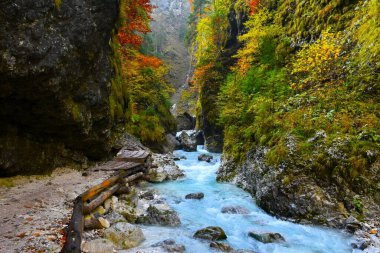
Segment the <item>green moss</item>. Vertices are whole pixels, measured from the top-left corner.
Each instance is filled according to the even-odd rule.
[[[12,179],[10,178],[0,178],[0,187],[4,187],[9,188],[14,187],[14,183]]]
[[[57,9],[60,9],[62,4],[62,0],[54,0],[55,6]]]

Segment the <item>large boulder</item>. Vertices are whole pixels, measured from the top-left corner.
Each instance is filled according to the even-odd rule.
[[[168,239],[163,241],[152,245],[152,247],[160,247],[166,251],[167,252],[176,252],[180,253],[185,252],[186,249],[184,245],[178,244],[173,240],[172,239]]]
[[[184,172],[180,169],[179,168],[174,161],[173,157],[166,155],[154,154],[153,157],[153,162],[151,167],[148,172],[148,179],[150,182],[159,183],[168,180],[175,180],[179,178],[184,176]]]
[[[61,1],[43,0],[14,0],[0,2],[0,86],[0,176],[24,173],[39,173],[70,163],[86,163],[87,159],[96,160],[105,158],[111,151],[113,135],[111,130],[115,125],[110,112],[110,87],[114,72],[110,59],[112,51],[109,43],[118,17],[119,9],[117,0],[96,0],[88,1],[66,0]]]
[[[94,239],[96,240],[89,241],[84,243],[82,247],[82,252],[87,253],[112,253],[115,251],[115,247],[113,243],[110,241],[106,239]]]
[[[252,231],[248,233],[249,236],[263,243],[268,243],[281,242],[285,242],[285,239],[281,234],[277,233],[264,233]]]
[[[200,154],[198,157],[198,161],[204,161],[210,163],[212,161],[213,157],[212,155],[208,154]]]
[[[186,195],[185,198],[186,199],[195,199],[199,200],[204,198],[204,193],[200,192],[198,193],[191,193]]]
[[[219,227],[210,226],[200,230],[196,231],[196,232],[194,235],[195,238],[206,239],[204,240],[215,241],[228,239],[223,229]]]
[[[160,205],[156,204],[157,205],[150,205],[147,209],[147,213],[142,216],[141,216],[137,219],[137,223],[139,223],[149,225],[157,225],[173,227],[179,226],[181,223],[180,219],[177,213],[165,204]]]
[[[195,136],[192,134],[189,135],[189,133],[185,131],[183,131],[179,134],[178,139],[181,145],[182,149],[188,152],[192,152],[197,150],[197,142]]]
[[[117,223],[110,228],[105,230],[104,234],[105,238],[111,241],[116,246],[120,249],[127,249],[132,248],[137,246],[145,240],[145,237],[140,227],[139,227],[135,225],[123,222],[119,223]]]
[[[196,122],[195,118],[188,113],[186,112],[182,114],[181,114],[176,117],[177,127],[177,131],[189,130],[193,130],[195,128]]]
[[[211,242],[209,246],[211,247],[209,248],[213,248],[223,252],[232,252],[234,251],[232,247],[226,243],[221,242],[217,242],[213,241],[214,242]]]

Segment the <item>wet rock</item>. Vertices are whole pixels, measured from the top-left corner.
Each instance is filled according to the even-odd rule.
[[[177,127],[177,131],[190,130],[194,129],[196,121],[194,117],[189,114],[190,113],[184,112],[186,113],[181,114],[176,117]]]
[[[351,216],[345,221],[345,229],[350,232],[353,233],[357,230],[361,228],[362,226],[361,224],[355,217]]]
[[[265,162],[265,158],[270,149],[263,147],[256,147],[247,154],[247,158],[245,162],[241,164],[225,156],[222,158],[222,162],[217,174],[217,181],[228,181],[233,183],[252,194],[256,199],[262,209],[269,213],[282,217],[288,218],[300,223],[311,223],[340,228],[344,226],[345,220],[347,213],[344,203],[340,203],[337,198],[336,192],[325,187],[326,182],[318,182],[312,177],[305,173],[304,169],[285,163],[278,166],[271,166]]]
[[[227,243],[217,242],[211,242],[209,246],[212,248],[216,249],[223,252],[233,252],[233,248],[229,245]]]
[[[148,175],[149,181],[153,182],[158,183],[168,180],[175,180],[179,178],[184,176],[184,175],[183,171],[179,169],[178,165],[176,165],[173,158],[166,155],[154,154],[153,157],[153,162],[151,167],[148,172]]]
[[[197,231],[194,235],[195,238],[206,239],[206,240],[215,241],[227,239],[227,237],[223,229],[219,227],[210,226],[203,229]]]
[[[142,199],[149,200],[153,200],[154,198],[154,192],[152,191],[146,191],[144,192],[139,194],[139,198]]]
[[[243,207],[237,206],[225,206],[227,207],[223,207],[221,211],[222,213],[233,214],[248,214],[250,213],[249,210]]]
[[[166,252],[178,252],[180,253],[185,252],[186,249],[184,245],[176,244],[175,240],[169,239],[152,245],[152,247],[159,247],[163,248]]]
[[[153,225],[157,225],[175,227],[180,225],[181,223],[180,219],[177,213],[173,210],[172,210],[165,205],[163,205],[164,207],[157,205],[150,205],[147,210],[147,213],[137,218],[137,223]]]
[[[115,248],[114,244],[110,241],[106,239],[97,239],[87,242],[85,242],[82,247],[82,251],[85,253],[110,253],[114,252]]]
[[[121,222],[123,223],[117,223],[110,228],[105,230],[104,234],[105,238],[109,240],[120,249],[127,249],[138,246],[139,244],[145,240],[145,237],[140,227],[137,226],[132,224]]]
[[[192,193],[185,196],[185,199],[195,199],[199,200],[204,198],[204,193],[200,192],[198,193]]]
[[[252,231],[248,233],[249,236],[263,243],[269,243],[280,242],[284,242],[285,240],[285,239],[281,234],[277,233],[266,233],[254,232]]]
[[[255,251],[242,249],[240,250],[234,251],[234,253],[257,253]]]
[[[192,152],[197,150],[197,144],[196,140],[193,135],[189,135],[186,131],[182,131],[178,137],[178,139],[181,144],[182,149],[188,152]]]
[[[203,136],[203,131],[198,131],[194,134],[195,136],[195,138],[197,145],[204,145],[205,143],[204,134]]]
[[[198,157],[198,161],[204,161],[210,163],[212,161],[213,157],[212,155],[208,154],[200,154]]]
[[[105,219],[107,219],[111,224],[112,225],[116,223],[122,222],[126,222],[127,221],[124,216],[116,212],[113,211],[111,212],[106,215],[105,214]]]

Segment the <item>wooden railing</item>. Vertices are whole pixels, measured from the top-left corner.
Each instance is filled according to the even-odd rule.
[[[94,210],[115,194],[121,194],[128,193],[130,190],[128,184],[137,180],[143,178],[151,164],[151,153],[143,150],[139,151],[129,151],[125,150],[120,152],[119,152],[115,160],[109,163],[108,166],[104,166],[99,168],[95,167],[92,171],[103,170],[108,170],[117,171],[114,175],[101,183],[92,187],[77,197],[74,201],[74,207],[70,222],[66,231],[66,240],[61,252],[64,253],[80,253],[81,251],[82,238],[85,227],[85,222],[84,215],[90,214]]]

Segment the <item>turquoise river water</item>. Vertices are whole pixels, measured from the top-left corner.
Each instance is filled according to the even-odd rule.
[[[216,172],[220,164],[220,154],[213,154],[215,163],[198,162],[198,154],[207,153],[200,145],[197,152],[176,151],[175,156],[184,156],[188,159],[176,162],[180,168],[185,171],[186,177],[180,180],[149,186],[164,196],[171,207],[179,213],[182,224],[179,228],[170,228],[142,226],[147,239],[141,247],[145,247],[166,239],[173,239],[179,244],[186,245],[186,252],[193,253],[200,253],[217,252],[210,248],[208,243],[191,237],[197,230],[209,226],[221,226],[229,238],[225,241],[235,249],[246,249],[253,250],[258,253],[340,253],[353,252],[350,245],[353,239],[348,235],[341,231],[322,227],[296,224],[278,219],[267,214],[257,206],[254,199],[246,192],[231,184],[216,182]],[[248,237],[248,231],[278,232],[287,240],[283,243],[276,243],[264,244]],[[225,214],[220,211],[224,206],[239,206],[247,208],[251,213],[247,215],[233,214]],[[203,192],[206,196],[201,200],[186,200],[184,195],[195,192]]]

